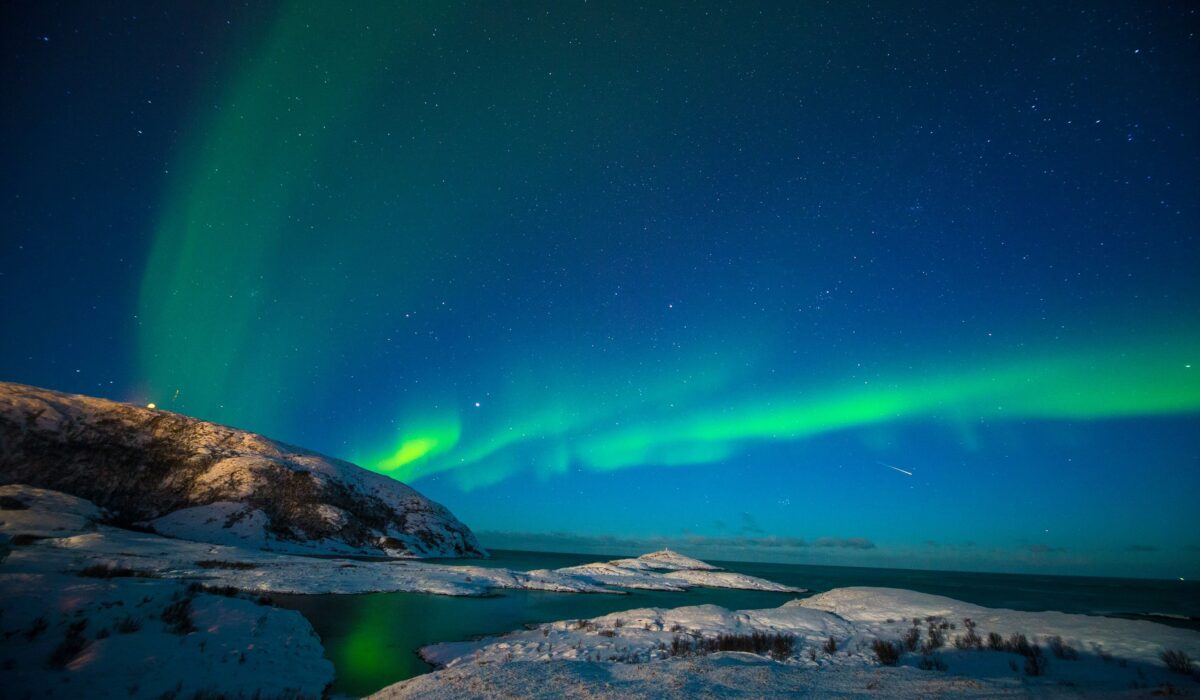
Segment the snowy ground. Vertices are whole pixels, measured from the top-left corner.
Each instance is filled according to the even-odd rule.
[[[1196,697],[1200,681],[1169,671],[1159,657],[1165,649],[1180,649],[1193,658],[1200,656],[1200,633],[1144,622],[1050,612],[1036,613],[984,608],[938,596],[884,588],[844,588],[772,609],[733,611],[710,605],[667,609],[630,610],[588,620],[561,621],[478,641],[440,644],[421,649],[421,656],[443,669],[384,689],[374,698],[559,697],[767,697],[806,693],[827,697],[1146,697],[1167,692]],[[757,633],[791,637],[792,648],[773,653],[704,652],[701,640]],[[1020,633],[1031,643],[1024,653],[988,649],[989,632],[1008,640]],[[877,639],[895,644],[901,655],[896,666],[883,666],[872,645]],[[969,626],[970,619],[980,640],[979,649],[967,642]],[[913,639],[914,652],[903,646],[906,635]],[[1050,639],[1061,638],[1057,654]],[[1029,668],[1029,656],[1036,658],[1036,669]]]
[[[418,591],[451,595],[482,595],[498,587],[590,593],[620,593],[624,589],[682,590],[695,585],[795,591],[774,583],[729,572],[669,551],[555,570],[521,571],[409,561],[365,561],[303,557],[163,537],[103,525],[105,514],[91,502],[52,491],[12,485],[0,487],[0,684],[6,697],[191,697],[196,693],[320,696],[334,672],[308,622],[297,613],[274,608],[258,597],[272,592],[335,593]],[[1200,634],[1143,621],[983,608],[946,598],[893,589],[844,588],[765,610],[730,611],[714,606],[630,610],[588,620],[567,620],[478,641],[439,644],[421,649],[422,656],[443,669],[384,689],[377,697],[696,697],[700,696],[767,697],[807,692],[832,697],[1029,697],[1139,697],[1161,691],[1196,696],[1200,684],[1189,676],[1169,673],[1159,656],[1169,648],[1200,658]],[[719,635],[777,634],[791,639],[790,648],[759,649],[760,654],[720,651]],[[912,651],[902,646],[898,666],[883,666],[872,645],[877,639],[898,644],[911,637]],[[1006,641],[1021,633],[1030,642],[1023,651],[987,649],[989,632]],[[969,619],[982,649],[967,644]],[[1063,640],[1056,655],[1050,639]]]
[[[311,593],[355,593],[373,591],[416,591],[452,595],[483,595],[497,587],[587,593],[623,593],[622,588],[681,590],[698,585],[793,591],[772,582],[731,573],[671,552],[566,570],[528,572],[412,561],[366,561],[305,557],[172,538],[106,526],[104,511],[87,500],[48,490],[10,484],[0,487],[0,687],[3,697],[192,697],[199,693],[272,697],[289,694],[318,698],[333,679],[333,669],[309,623],[299,613],[277,609],[259,597],[274,592]]]
[[[76,571],[95,565],[121,567],[163,578],[184,578],[218,586],[233,586],[245,591],[289,593],[423,592],[450,595],[483,595],[496,588],[588,593],[622,593],[621,589],[685,590],[695,586],[705,586],[788,592],[801,591],[761,579],[718,570],[710,565],[670,552],[658,552],[638,558],[557,570],[517,571],[476,566],[453,566],[413,560],[371,561],[293,556],[251,549],[168,538],[102,525],[102,511],[86,500],[48,490],[14,485],[0,487],[0,497],[15,499],[26,507],[0,511],[0,534],[22,544],[12,547],[3,565],[4,572],[57,573]]]
[[[334,670],[310,625],[299,613],[258,604],[253,600],[190,591],[180,582],[134,578],[95,579],[64,575],[0,573],[0,694],[8,698],[156,698],[172,693],[187,699],[202,691],[230,695],[275,697],[289,693],[318,698],[334,677]]]

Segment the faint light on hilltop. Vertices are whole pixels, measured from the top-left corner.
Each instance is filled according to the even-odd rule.
[[[148,403],[146,407],[149,409],[156,409],[156,404],[152,402]]]

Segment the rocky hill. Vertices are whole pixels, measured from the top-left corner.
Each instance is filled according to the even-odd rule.
[[[476,556],[484,554],[471,531],[445,508],[400,482],[341,461],[264,438],[256,434],[165,411],[11,383],[0,383],[0,484],[27,484],[83,497],[104,508],[111,524],[149,528],[162,534],[198,541],[297,553],[349,553],[411,557]]]

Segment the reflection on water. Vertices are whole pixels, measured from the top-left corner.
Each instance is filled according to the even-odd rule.
[[[551,593],[538,591],[498,591],[498,595],[484,598],[463,598],[411,593],[391,593],[352,595],[273,596],[280,606],[301,611],[315,627],[338,674],[332,692],[358,696],[432,669],[415,655],[420,646],[443,641],[454,641],[515,630],[528,623],[591,617],[639,607],[673,607],[711,603],[732,609],[775,607],[798,595],[789,594],[697,588],[685,593],[638,591],[625,595]],[[1090,614],[1162,613],[1200,619],[1200,584],[1187,582],[921,571],[730,562],[719,564],[731,570],[819,592],[843,586],[886,586],[943,595],[982,605],[1027,610],[1058,610]],[[518,569],[557,568],[612,558],[598,555],[551,554],[500,550],[489,560],[464,560],[460,563]],[[1198,627],[1194,619],[1174,621],[1182,626]]]

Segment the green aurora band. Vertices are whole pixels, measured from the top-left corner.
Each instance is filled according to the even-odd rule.
[[[247,58],[227,91],[210,97],[216,106],[194,129],[201,139],[184,146],[160,217],[140,289],[139,316],[141,362],[148,392],[164,397],[181,390],[182,407],[242,425],[270,425],[278,412],[278,399],[233,406],[226,404],[243,386],[276,389],[307,375],[308,380],[345,372],[342,356],[357,338],[329,331],[363,284],[385,279],[400,298],[408,295],[403,280],[397,285],[393,269],[377,269],[380,259],[411,259],[423,254],[425,244],[436,234],[428,224],[441,203],[407,207],[402,220],[380,202],[410,188],[415,175],[372,172],[364,165],[359,174],[379,185],[356,188],[338,178],[337,163],[373,160],[353,138],[370,118],[371,101],[392,60],[441,13],[434,7],[415,10],[368,2],[351,8],[332,3],[292,2],[284,6],[259,50]],[[415,155],[387,159],[420,173],[425,164]],[[441,255],[454,255],[452,242],[440,237]],[[354,270],[355,274],[327,274],[331,264]],[[423,255],[426,270],[436,265],[437,256]],[[296,338],[319,338],[322,342],[298,344]],[[374,200],[374,211],[363,212],[363,203]]]
[[[384,456],[362,459],[364,464],[407,481],[451,470],[465,489],[488,485],[529,468],[544,475],[563,472],[572,464],[599,472],[648,465],[672,466],[720,461],[756,441],[793,441],[835,431],[893,422],[923,419],[957,426],[980,421],[1057,420],[1090,420],[1200,412],[1200,374],[1191,366],[1200,344],[1195,338],[1173,347],[1149,344],[1117,351],[1018,361],[951,374],[878,381],[851,388],[791,392],[726,403],[709,397],[702,409],[684,412],[647,410],[647,403],[611,406],[586,415],[556,410],[542,412],[542,421],[529,419],[487,434],[464,436],[459,421],[449,419],[440,429],[406,434],[397,448]],[[631,417],[613,426],[613,416]]]
[[[179,409],[255,429],[268,429],[285,412],[297,386],[325,388],[364,368],[353,361],[356,347],[373,342],[387,323],[366,327],[340,325],[340,318],[365,290],[384,290],[393,310],[431,306],[440,290],[430,282],[436,270],[471,268],[458,256],[473,245],[502,249],[508,242],[479,241],[495,183],[441,158],[437,143],[384,146],[359,154],[356,136],[371,119],[380,80],[405,61],[405,47],[443,19],[435,7],[357,6],[349,12],[333,3],[295,3],[286,5],[259,51],[248,57],[194,143],[184,148],[159,221],[142,283],[139,307],[141,362],[147,393],[160,398],[180,391]],[[716,462],[763,441],[794,441],[841,430],[919,419],[958,427],[980,421],[1083,420],[1190,413],[1200,410],[1200,373],[1191,366],[1200,351],[1199,338],[1151,329],[1146,341],[1091,344],[1103,350],[1032,349],[991,360],[922,370],[904,367],[864,382],[815,386],[786,376],[761,388],[755,348],[781,339],[755,337],[743,328],[709,328],[707,336],[739,347],[668,358],[671,370],[630,357],[594,368],[567,342],[547,351],[535,368],[516,373],[502,352],[484,372],[495,397],[482,414],[458,388],[430,383],[427,396],[396,400],[398,420],[373,437],[348,440],[347,457],[406,482],[446,472],[467,490],[530,471],[544,478],[577,467],[596,471]],[[470,156],[513,140],[466,134],[451,122],[445,128]],[[456,191],[439,195],[421,186],[444,177],[458,177]],[[548,181],[555,168],[511,162],[513,174],[536,169]],[[427,116],[395,107],[396,122],[418,122]],[[455,203],[478,199],[480,212],[460,211]],[[792,376],[838,376],[819,367]],[[230,405],[230,397],[259,397],[253,404]],[[378,29],[375,40],[363,40],[363,25]],[[497,100],[514,89],[497,84]],[[312,236],[290,236],[296,230],[318,232]]]

